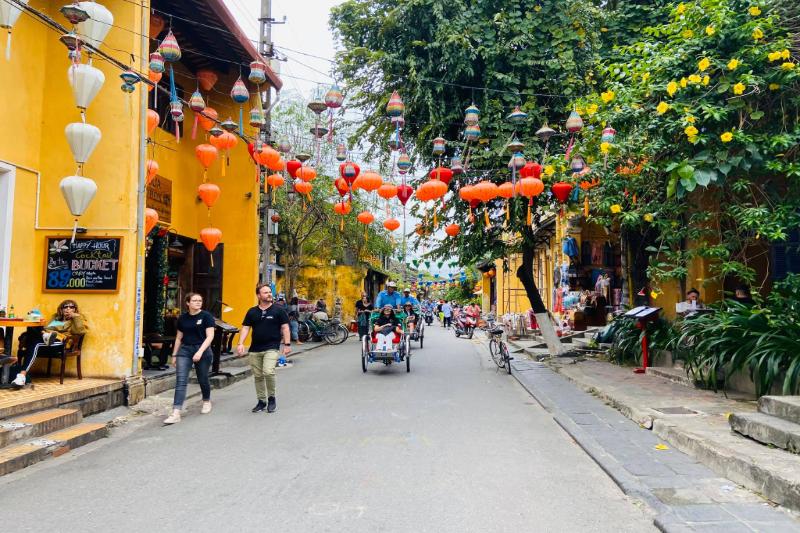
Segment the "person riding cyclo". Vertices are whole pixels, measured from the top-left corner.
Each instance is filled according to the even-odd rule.
[[[391,304],[386,304],[381,308],[380,315],[373,322],[372,342],[375,346],[375,351],[388,352],[393,351],[393,344],[397,344],[400,342],[402,333],[403,332],[400,321],[395,314]]]
[[[411,302],[406,302],[403,306],[403,310],[406,316],[406,324],[409,334],[413,335],[420,318],[419,313],[417,309]]]
[[[375,306],[376,309],[381,309],[387,304],[394,309],[400,309],[402,305],[401,295],[396,291],[397,285],[394,281],[389,281],[386,285],[386,289],[385,289],[379,293],[376,299]]]
[[[416,308],[418,309],[420,305],[419,301],[415,297],[411,296],[411,289],[407,287],[403,289],[403,294],[400,300],[402,306],[405,306],[405,304],[410,303]]]

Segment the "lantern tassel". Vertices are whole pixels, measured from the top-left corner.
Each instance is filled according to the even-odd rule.
[[[207,169],[204,168],[203,175],[203,183],[206,183],[207,181]]]
[[[210,257],[210,264],[211,268],[214,268],[213,253],[213,251],[209,253]]]
[[[484,211],[485,219],[485,223],[487,228],[491,228],[491,223],[489,218],[488,209],[488,208]]]
[[[570,140],[567,148],[565,154],[565,160],[569,160],[570,156],[574,143],[574,139],[575,137],[573,133],[570,137]]]
[[[226,166],[225,162],[225,158],[224,154],[221,158],[221,177],[225,177],[225,168]]]
[[[78,223],[78,219],[76,218],[74,222],[72,234],[70,243],[73,244],[75,240],[77,231]]]
[[[341,233],[344,229],[344,216],[340,217],[340,231]]]
[[[532,214],[531,210],[532,200],[532,196],[528,204],[527,213],[527,225],[530,226],[532,225]]]
[[[11,55],[11,29],[9,28],[7,35],[6,50],[5,54],[6,60],[6,61],[10,61]]]
[[[588,191],[585,196],[584,205],[584,217],[588,218],[589,216],[589,202]]]
[[[239,130],[240,134],[244,134],[243,123],[243,109],[241,105],[240,104],[239,113]]]
[[[510,200],[506,200],[505,209],[505,217],[506,225],[507,225],[510,219],[510,210],[509,208]]]
[[[197,129],[199,120],[199,114],[195,112],[195,116],[192,129],[191,138],[193,140],[197,139],[196,138]]]

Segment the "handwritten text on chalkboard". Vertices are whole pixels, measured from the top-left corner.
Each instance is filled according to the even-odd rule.
[[[119,266],[122,237],[78,237],[71,243],[68,237],[48,237],[44,291],[63,292],[80,291],[113,292],[118,290],[119,274]]]

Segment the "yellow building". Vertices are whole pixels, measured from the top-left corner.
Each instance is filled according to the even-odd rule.
[[[3,215],[0,230],[0,306],[14,306],[18,317],[37,307],[48,317],[63,298],[75,299],[91,325],[83,347],[83,375],[120,378],[138,373],[142,331],[137,331],[138,317],[152,318],[182,307],[182,296],[191,289],[206,296],[206,308],[218,313],[222,301],[235,310],[223,318],[237,325],[254,299],[254,287],[258,279],[259,188],[254,177],[255,170],[244,140],[209,168],[208,180],[219,185],[223,193],[210,214],[197,197],[197,187],[204,179],[195,155],[195,146],[209,141],[202,127],[194,140],[190,138],[195,113],[185,106],[180,143],[176,140],[168,109],[169,94],[149,92],[141,82],[131,95],[120,90],[122,69],[113,59],[147,76],[149,55],[171,28],[184,53],[174,67],[178,96],[186,102],[199,85],[198,72],[204,72],[204,82],[217,78],[211,89],[202,91],[206,104],[216,109],[221,120],[230,116],[238,121],[239,107],[228,95],[235,80],[259,54],[220,0],[153,1],[152,11],[127,0],[103,0],[114,22],[91,64],[103,73],[106,81],[86,110],[86,122],[99,128],[103,136],[81,172],[97,184],[96,196],[77,223],[86,230],[78,239],[110,242],[113,267],[104,273],[82,271],[83,280],[70,293],[59,287],[47,291],[48,266],[55,253],[47,248],[48,236],[70,243],[73,220],[58,186],[64,177],[76,174],[76,165],[64,134],[67,124],[82,122],[67,75],[71,64],[59,30],[23,12],[13,28],[11,61],[0,60],[0,99],[6,103],[7,127],[0,129],[0,201]],[[141,277],[136,274],[140,259],[144,265],[145,240],[137,231],[139,183],[144,178],[144,158],[156,160],[160,169],[148,191],[148,205],[159,210],[161,230],[154,231],[147,245],[149,252],[164,238],[169,279],[155,277],[151,258]],[[222,245],[215,251],[213,268],[207,251],[197,240],[201,229],[212,224],[222,231]],[[64,2],[31,0],[30,7],[70,29],[72,25],[58,12]],[[161,123],[145,146],[143,103],[159,111]],[[153,309],[154,284],[166,291],[170,305]],[[280,88],[280,81],[268,67],[266,87]],[[89,268],[97,263],[70,263],[71,269]],[[168,87],[169,63],[159,86]],[[86,65],[90,55],[84,50],[79,61]],[[252,136],[255,130],[245,124],[245,133]],[[245,118],[251,107],[245,103]]]

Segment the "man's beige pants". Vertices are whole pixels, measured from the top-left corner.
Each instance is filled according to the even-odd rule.
[[[259,400],[266,401],[268,397],[274,397],[276,388],[276,376],[275,369],[279,355],[279,350],[269,350],[262,352],[250,352],[249,357],[255,383],[256,395]]]

